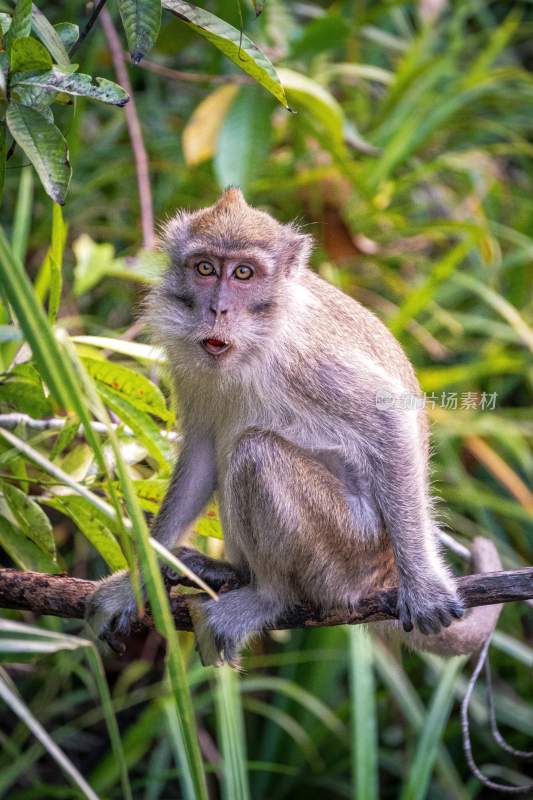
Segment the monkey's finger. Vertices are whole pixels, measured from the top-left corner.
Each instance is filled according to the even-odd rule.
[[[425,635],[438,634],[440,629],[440,625],[436,618],[428,615],[421,615],[417,617],[417,625],[421,633]]]
[[[442,626],[446,628],[450,626],[452,622],[452,620],[451,616],[447,611],[443,610],[439,610],[438,613],[439,620]]]
[[[465,610],[463,604],[459,601],[454,600],[449,604],[448,609],[452,616],[456,619],[460,619],[464,616]]]

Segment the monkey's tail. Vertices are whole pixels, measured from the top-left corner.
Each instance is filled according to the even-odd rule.
[[[495,628],[503,606],[499,604],[475,607],[466,611],[464,618],[455,622],[449,627],[442,630],[439,634],[427,636],[414,632],[405,637],[405,643],[410,646],[443,656],[464,655],[476,652],[491,635]],[[471,552],[472,574],[501,571],[502,565],[497,549],[492,541],[484,537],[476,537],[472,543]]]

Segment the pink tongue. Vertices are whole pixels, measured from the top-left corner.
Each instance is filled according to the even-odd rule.
[[[222,341],[217,339],[212,338],[208,338],[206,343],[214,347],[223,347],[226,343]]]

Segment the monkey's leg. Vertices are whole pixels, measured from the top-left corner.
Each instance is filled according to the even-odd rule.
[[[209,600],[191,607],[202,657],[206,663],[219,663],[222,659],[234,661],[236,653],[252,635],[273,624],[284,609],[298,602],[309,602],[331,608],[348,604],[377,585],[394,585],[392,552],[387,553],[380,549],[378,531],[373,541],[361,545],[352,510],[348,504],[344,485],[320,462],[299,448],[273,433],[250,430],[239,439],[232,454],[221,496],[226,542],[230,551],[241,551],[249,564],[252,578],[250,586],[220,596],[219,601]],[[363,522],[368,529],[368,518]]]

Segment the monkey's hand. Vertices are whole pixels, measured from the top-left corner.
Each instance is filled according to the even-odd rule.
[[[120,639],[128,634],[132,623],[137,615],[137,608],[133,588],[131,584],[129,571],[121,570],[102,580],[88,602],[87,620],[91,626],[103,640],[108,642],[111,648],[118,651],[124,649],[124,645],[120,643]]]
[[[415,624],[421,633],[426,635],[439,633],[442,627],[447,627],[456,619],[460,619],[464,613],[464,607],[452,583],[444,580],[435,574],[416,580],[401,580],[398,592],[398,613],[399,619],[405,631],[412,631]]]

